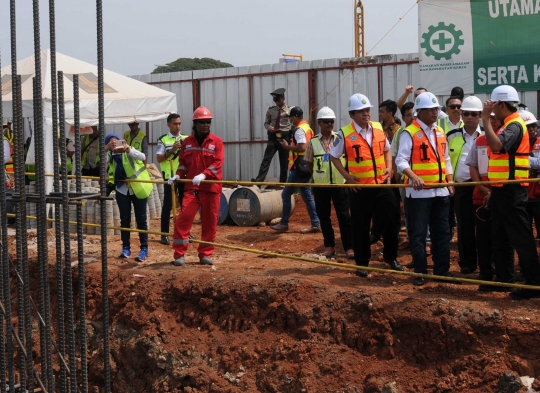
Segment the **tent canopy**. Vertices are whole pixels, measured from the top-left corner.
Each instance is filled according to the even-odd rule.
[[[105,124],[125,124],[135,120],[147,122],[165,119],[169,114],[177,111],[176,98],[175,94],[108,70],[104,70]],[[97,66],[75,59],[56,52],[56,69],[64,72],[64,91],[66,122],[72,125],[74,121],[73,116],[73,74],[79,74],[79,93],[81,126],[98,125],[98,97]],[[35,57],[31,56],[17,63],[17,73],[21,75],[23,108],[24,117],[33,116],[33,91],[32,80],[35,75]],[[50,50],[46,50],[41,53],[43,103],[44,116],[46,120],[51,117],[52,109],[52,101],[50,55]],[[1,70],[4,117],[12,117],[12,83],[11,66],[5,66]]]

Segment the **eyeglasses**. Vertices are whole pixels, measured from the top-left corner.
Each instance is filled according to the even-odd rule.
[[[199,119],[198,124],[211,124],[211,120],[200,120]]]
[[[448,108],[456,110],[454,109],[461,109],[461,105],[449,105]]]
[[[478,117],[479,116],[479,112],[471,112],[465,111],[464,113],[463,111],[463,116],[466,117],[470,116],[474,117]]]
[[[327,120],[322,120],[320,121],[326,124],[334,124],[334,120],[330,120],[326,119]]]

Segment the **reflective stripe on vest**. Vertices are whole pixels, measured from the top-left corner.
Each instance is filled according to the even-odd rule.
[[[325,184],[344,184],[345,180],[332,163],[330,159],[329,153],[326,152],[323,147],[320,139],[322,135],[319,135],[311,139],[311,142],[313,150],[313,179],[314,183]],[[341,164],[345,167],[346,163],[344,155],[340,157]],[[332,143],[337,139],[337,135],[332,135]],[[333,146],[333,143],[330,145]]]
[[[314,135],[308,123],[304,120],[302,120],[298,125],[296,131],[295,129],[295,133],[298,129],[302,129],[305,133],[306,137],[306,145],[312,139]],[[296,152],[290,151],[289,154],[289,167],[290,171],[293,168],[294,162],[299,156],[303,156],[306,152]],[[292,146],[296,146],[297,144],[293,134],[292,142],[291,144]]]
[[[384,158],[384,149],[386,145],[386,137],[380,123],[376,122],[370,122],[372,129],[372,143],[370,147],[367,142],[355,129],[354,123],[347,125],[341,129],[344,135],[345,151],[347,170],[349,174],[357,179],[362,184],[376,184],[383,183],[384,179],[384,172],[386,168],[386,164]]]
[[[485,134],[477,137],[475,141],[476,145],[478,161],[478,170],[482,181],[488,181],[487,170],[488,172],[488,147],[487,140]],[[473,205],[483,205],[484,197],[480,191],[478,186],[475,186],[473,193]],[[489,185],[485,187],[490,187]]]
[[[4,135],[3,140],[6,140],[9,144],[10,150],[10,154],[9,161],[5,163],[5,169],[6,173],[14,173],[13,154],[13,146],[9,139],[5,136]]]
[[[445,135],[452,130],[462,128],[464,125],[463,120],[460,119],[459,123],[458,123],[457,127],[450,124],[449,118],[448,116],[443,119],[438,119],[437,124],[443,131]]]
[[[172,176],[171,172],[170,163],[171,160],[173,163],[173,173],[176,173],[179,163],[178,157],[180,150],[179,148],[175,153],[166,158],[166,160],[161,162],[160,165],[161,171],[163,175],[164,180],[168,179]],[[165,151],[172,148],[176,141],[183,141],[188,136],[186,135],[180,134],[176,137],[170,137],[168,133],[158,138],[158,141],[161,141],[165,147]]]
[[[149,174],[145,166],[143,161],[135,160],[126,153],[122,153],[122,163],[128,179],[146,180],[150,180]],[[149,183],[133,182],[128,182],[128,187],[132,189],[135,195],[139,199],[147,199],[153,190],[153,184]],[[112,158],[112,154],[109,152],[110,156],[109,165],[109,175],[113,178],[116,170],[116,161]]]
[[[142,146],[143,140],[146,136],[146,134],[139,129],[137,134],[133,140],[131,138],[131,131],[129,130],[124,133],[124,140],[125,138],[127,144],[136,149],[140,152],[142,152]]]
[[[436,152],[429,139],[416,120],[412,124],[405,128],[405,131],[408,132],[412,139],[412,147],[410,161],[410,169],[427,184],[442,183],[446,183],[445,152],[447,142],[446,137],[443,131],[440,127],[436,127],[433,131],[436,137],[436,144],[437,152]]]
[[[490,181],[498,181],[527,179],[529,176],[529,158],[530,148],[527,127],[519,114],[516,112],[506,118],[503,126],[497,133],[497,135],[504,131],[511,123],[518,123],[522,128],[522,136],[516,152],[506,153],[495,153],[488,147],[489,164],[488,171],[488,177]],[[502,187],[502,184],[494,184],[493,187]],[[528,183],[519,183],[523,186],[528,186]]]

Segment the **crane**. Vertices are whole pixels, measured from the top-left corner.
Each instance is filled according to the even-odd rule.
[[[355,46],[355,57],[365,57],[364,40],[364,8],[361,0],[355,1],[354,2],[354,24]]]

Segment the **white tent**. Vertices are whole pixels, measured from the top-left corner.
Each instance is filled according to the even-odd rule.
[[[126,124],[135,120],[143,122],[149,122],[164,119],[171,113],[177,113],[177,106],[175,94],[116,73],[104,69],[105,124]],[[57,71],[63,71],[65,110],[66,123],[73,125],[74,121],[72,75],[79,74],[79,80],[80,118],[81,126],[98,125],[98,99],[97,66],[61,54],[56,52],[56,65]],[[52,173],[53,169],[52,144],[52,119],[50,50],[41,51],[42,90],[45,143],[45,165],[46,173]],[[35,75],[35,57],[31,56],[17,63],[17,73],[21,76],[23,108],[23,117],[33,117],[33,88],[32,79]],[[12,117],[11,65],[1,68],[3,117]],[[28,165],[34,163],[33,138],[27,160]],[[51,182],[47,182],[49,192]]]

